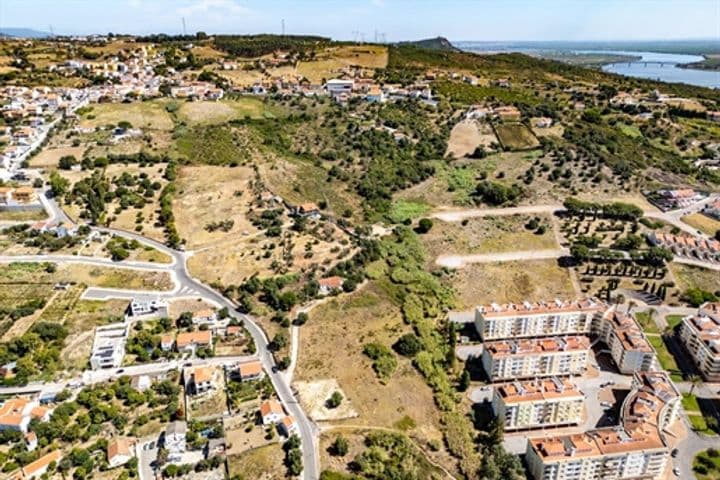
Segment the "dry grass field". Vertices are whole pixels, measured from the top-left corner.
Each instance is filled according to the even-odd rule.
[[[517,216],[470,218],[464,226],[459,222],[444,222],[437,220],[431,231],[421,237],[428,252],[428,257],[432,259],[441,254],[460,254],[491,253],[530,250],[540,250],[558,248],[551,225],[552,220],[550,216],[545,215],[537,216],[540,225],[546,226],[544,233],[539,234],[524,227],[533,217],[522,215]]]
[[[192,249],[232,238],[237,239],[240,233],[257,234],[257,229],[246,219],[246,212],[254,198],[251,186],[254,175],[253,169],[248,167],[186,166],[181,168],[177,182],[177,193],[174,198],[173,209],[176,219],[176,224],[181,237],[187,240],[187,248]],[[216,231],[211,233],[204,228],[208,223],[232,219],[234,226],[229,232]]]
[[[85,128],[112,125],[116,125],[121,121],[126,121],[131,123],[134,128],[161,130],[173,130],[174,123],[170,115],[165,109],[166,102],[162,101],[144,101],[146,102],[122,103],[114,103],[96,104],[92,105],[90,110],[81,118],[80,125]]]
[[[670,269],[677,283],[678,288],[682,291],[692,288],[699,288],[706,291],[713,292],[720,292],[720,276],[717,271],[708,269],[681,264],[673,262],[669,264]]]
[[[508,123],[494,126],[499,140],[504,147],[511,150],[523,150],[535,148],[539,146],[539,142],[532,132],[524,124],[518,123]]]
[[[131,270],[133,269],[100,267],[78,264],[58,265],[57,274],[58,281],[71,281],[97,287],[137,290],[171,290],[173,286],[170,276],[164,272]]]
[[[714,219],[701,213],[693,213],[695,214],[688,215],[681,218],[683,222],[713,237],[720,229],[720,221]]]
[[[360,45],[350,46],[331,47],[319,53],[314,61],[300,62],[297,67],[297,73],[307,78],[313,83],[319,83],[324,79],[335,78],[341,69],[350,66],[356,66],[369,69],[384,68],[387,66],[388,56],[387,48],[382,46]]]
[[[447,153],[456,158],[459,158],[471,155],[477,147],[481,145],[487,148],[493,143],[497,142],[497,138],[491,128],[487,123],[474,120],[463,120],[454,126],[450,134],[448,145]]]
[[[299,381],[335,379],[358,414],[357,418],[339,421],[343,424],[394,428],[395,424],[408,415],[417,424],[409,433],[429,440],[442,438],[439,429],[439,415],[430,389],[408,360],[398,357],[398,368],[383,385],[372,369],[370,360],[362,352],[365,343],[375,342],[390,345],[409,329],[401,319],[399,310],[378,286],[370,283],[353,293],[333,299],[312,310],[307,324],[302,327],[298,362],[294,378]]]
[[[248,87],[253,85],[262,81],[264,77],[261,71],[255,70],[248,70],[239,69],[235,70],[218,70],[217,72],[221,77],[225,78],[237,86],[242,87]]]
[[[267,117],[273,115],[260,98],[254,97],[244,97],[237,100],[205,101],[187,102],[182,103],[177,113],[178,119],[190,125],[203,124],[212,124],[223,123],[234,119]]]
[[[452,281],[457,293],[457,308],[461,310],[470,309],[480,304],[514,302],[521,302],[528,299],[543,300],[558,298],[565,299],[575,298],[579,292],[575,292],[569,271],[557,265],[556,260],[534,260],[530,261],[509,262],[486,264],[472,264],[456,271],[453,275]]]
[[[286,478],[286,469],[284,465],[284,460],[285,454],[279,442],[250,450],[239,455],[232,455],[227,458],[229,474],[231,478],[238,474],[242,478],[257,480],[276,480]]]
[[[82,146],[77,147],[70,147],[48,148],[43,149],[39,154],[33,157],[30,161],[31,167],[48,168],[56,168],[61,157],[69,155],[74,156],[79,161],[80,161],[86,148]]]

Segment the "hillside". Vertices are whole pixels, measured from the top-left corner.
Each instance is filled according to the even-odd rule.
[[[414,41],[400,42],[399,45],[404,46],[408,46],[426,49],[430,50],[451,51],[459,51],[456,47],[452,45],[450,41],[444,37],[438,35],[438,37]]]

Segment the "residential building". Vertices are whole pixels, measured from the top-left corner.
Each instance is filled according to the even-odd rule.
[[[158,298],[133,298],[128,306],[127,317],[136,318],[161,318],[169,316],[169,306],[167,302]]]
[[[137,390],[143,392],[149,389],[152,385],[152,378],[148,375],[139,375],[132,377],[131,384],[132,387]]]
[[[663,247],[669,249],[676,255],[688,257],[692,257],[713,262],[720,262],[720,241],[710,239],[706,239],[702,237],[682,234],[676,235],[652,232],[648,235],[648,239],[653,245]]]
[[[672,209],[686,208],[706,198],[708,196],[701,192],[696,191],[692,189],[687,188],[685,189],[665,189],[654,192],[653,199],[659,206],[665,210]]]
[[[209,367],[197,367],[191,371],[189,375],[189,379],[186,378],[187,382],[186,387],[187,391],[194,395],[200,395],[210,391],[213,387],[212,379],[213,373]]]
[[[109,441],[107,448],[107,460],[110,468],[114,468],[123,465],[129,461],[134,457],[133,449],[131,444],[127,439],[121,438],[117,438]]]
[[[285,417],[285,413],[283,407],[278,401],[271,399],[263,402],[260,407],[260,414],[262,419],[263,425],[277,424]]]
[[[215,325],[218,319],[217,312],[212,309],[205,309],[192,312],[192,323],[195,325]]]
[[[492,404],[493,410],[496,416],[504,421],[505,430],[514,430],[578,424],[581,420],[583,412],[584,395],[570,380],[554,377],[547,379],[528,381],[518,381],[498,386],[494,389]]]
[[[26,433],[24,437],[26,449],[30,452],[34,451],[37,447],[38,445],[38,441],[37,436],[35,432],[29,431],[31,432]]]
[[[697,313],[684,318],[681,325],[679,335],[682,342],[704,379],[711,382],[720,382],[720,303],[706,303],[699,308]]]
[[[316,204],[311,202],[307,202],[298,206],[295,211],[295,215],[303,217],[320,217],[320,209]]]
[[[187,423],[184,421],[179,421],[177,420],[170,423],[166,428],[164,434],[164,445],[169,454],[168,457],[169,461],[174,462],[178,460],[186,450],[186,443]]]
[[[160,346],[162,351],[168,351],[172,350],[174,343],[174,339],[172,335],[170,334],[166,334],[161,337]]]
[[[32,419],[36,419],[40,421],[48,421],[52,413],[52,409],[40,406],[39,401],[21,397],[15,397],[4,401],[0,407],[0,430],[13,430],[28,434],[28,427]]]
[[[702,213],[708,216],[717,220],[720,220],[720,198],[709,203],[703,208]]]
[[[201,331],[187,332],[182,332],[177,335],[176,341],[176,345],[179,352],[193,352],[198,347],[208,347],[212,346],[212,334],[210,330],[199,330]]]
[[[530,339],[511,339],[499,341],[485,342],[482,354],[482,364],[488,376],[492,382],[549,376],[580,375],[585,372],[588,364],[590,345],[589,337],[583,336],[561,336],[561,337]]]
[[[239,377],[241,381],[249,381],[261,379],[264,375],[264,374],[261,362],[258,360],[252,360],[252,361],[240,363],[238,366],[237,371]]]
[[[486,306],[480,306],[476,308],[475,317],[475,326],[483,341],[511,338],[585,334],[590,333],[594,317],[606,309],[604,304],[593,298],[574,301],[566,301],[556,300],[549,302],[510,304],[499,305],[494,303]]]
[[[60,450],[53,450],[53,451],[28,464],[22,468],[23,478],[28,480],[38,478],[45,474],[48,470],[50,465],[54,463],[56,464],[60,461],[62,456]]]
[[[604,314],[601,321],[597,322],[595,332],[604,343],[608,346],[610,353],[620,372],[624,374],[631,374],[636,371],[652,371],[658,368],[656,354],[640,327],[632,316],[612,308]]]
[[[344,283],[344,278],[337,276],[331,276],[333,277],[322,278],[318,280],[319,288],[319,294],[323,295],[327,295],[337,290],[341,289]]]
[[[521,119],[521,114],[520,110],[516,107],[512,105],[506,106],[500,106],[493,109],[494,115],[502,120],[513,121],[517,121]]]
[[[334,96],[344,94],[351,95],[354,85],[354,80],[336,79],[331,79],[326,82],[325,87],[329,95]]]
[[[659,371],[635,373],[633,380],[633,389],[622,405],[620,425],[592,430],[578,434],[529,439],[526,451],[526,461],[532,478],[536,480],[592,480],[601,479],[624,480],[663,480],[670,452],[665,439],[665,432],[678,418],[680,395],[666,373]]]
[[[130,326],[126,323],[116,323],[108,325],[96,327],[95,334],[90,361],[92,369],[96,370],[106,368],[116,368],[121,365],[125,352],[125,348]]]
[[[282,434],[289,437],[296,433],[298,429],[297,424],[295,421],[294,417],[288,415],[288,416],[283,417],[278,426]]]

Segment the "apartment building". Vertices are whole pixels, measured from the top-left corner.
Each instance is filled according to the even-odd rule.
[[[526,459],[531,476],[536,480],[636,480],[641,479],[654,480],[664,478],[669,452],[664,436],[664,431],[678,419],[680,395],[665,372],[637,372],[633,379],[633,389],[624,402],[621,411],[621,421],[619,426],[601,428],[578,434],[529,439],[526,452]]]
[[[488,376],[492,382],[529,378],[563,375],[580,375],[585,372],[588,363],[590,346],[589,338],[585,336],[563,336],[550,338],[509,340],[486,342],[483,349],[482,358],[482,364]]]
[[[133,298],[128,306],[125,318],[142,319],[169,317],[169,305],[166,301],[156,297],[152,298]]]
[[[571,425],[580,423],[583,411],[584,395],[570,380],[553,377],[548,379],[520,382],[518,381],[498,386],[494,391],[492,405],[495,415],[504,420],[505,430],[515,430],[537,428],[550,426]]]
[[[656,354],[643,333],[641,328],[631,315],[611,308],[602,317],[600,321],[595,324],[594,331],[607,346],[613,359],[622,374],[631,374],[636,371],[649,371],[658,369]]]
[[[699,308],[697,314],[688,316],[683,319],[680,330],[680,338],[701,374],[707,381],[716,382],[720,381],[720,302],[718,303],[706,303]]]
[[[483,341],[511,338],[586,334],[590,333],[593,319],[607,308],[603,303],[593,298],[574,301],[566,301],[556,300],[549,302],[510,304],[499,305],[494,303],[486,306],[478,306],[475,313],[475,326]]]

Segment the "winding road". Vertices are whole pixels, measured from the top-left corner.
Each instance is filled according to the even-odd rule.
[[[162,243],[135,233],[110,228],[94,227],[93,230],[135,240],[159,250],[172,258],[172,262],[168,264],[161,264],[145,262],[114,262],[109,259],[82,256],[46,255],[0,256],[0,263],[6,263],[15,261],[73,263],[84,263],[93,265],[169,272],[175,284],[175,288],[168,292],[137,292],[113,289],[92,288],[86,298],[104,299],[113,297],[127,298],[133,295],[144,294],[157,294],[175,296],[200,296],[221,308],[226,307],[230,310],[237,312],[237,304],[195,278],[189,273],[186,262],[191,253],[174,250]],[[319,478],[318,428],[306,415],[284,375],[276,366],[273,356],[268,348],[269,340],[262,329],[251,316],[237,313],[237,316],[243,320],[256,345],[259,358],[278,396],[289,415],[293,416],[297,424],[303,457],[303,472],[302,477],[306,480],[315,480]],[[40,195],[53,220],[67,220],[67,216],[53,200]],[[107,374],[112,376],[115,371],[111,371]],[[164,365],[159,368],[166,368],[171,365]],[[226,357],[218,361],[228,361]],[[1,388],[0,393],[6,393]]]

